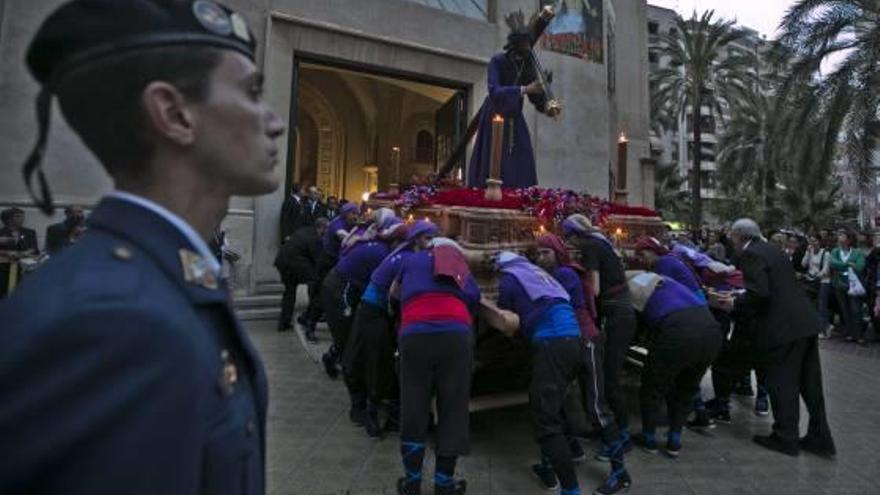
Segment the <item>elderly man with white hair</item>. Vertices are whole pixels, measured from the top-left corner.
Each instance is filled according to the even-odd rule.
[[[745,292],[733,298],[713,297],[713,305],[731,313],[736,322],[747,322],[753,332],[754,357],[756,364],[766,369],[766,384],[769,392],[774,418],[772,435],[752,437],[754,441],[763,447],[793,456],[803,450],[825,457],[833,457],[836,452],[826,416],[817,337],[823,326],[820,318],[797,282],[792,266],[784,252],[764,240],[757,222],[744,218],[735,222],[731,229],[731,238],[739,255],[739,267],[744,274]],[[810,419],[806,436],[799,439],[799,417],[801,396],[806,404]]]

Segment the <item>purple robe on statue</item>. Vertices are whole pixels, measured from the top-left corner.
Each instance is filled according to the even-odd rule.
[[[504,187],[521,188],[537,185],[536,168],[533,149],[528,128],[522,113],[524,103],[520,88],[532,82],[534,72],[525,67],[521,68],[524,64],[507,53],[498,53],[491,59],[488,71],[488,93],[480,112],[480,123],[468,173],[468,186],[484,188],[489,175],[492,134],[492,117],[498,113],[505,118],[505,130],[502,151],[501,170]],[[530,100],[541,113],[545,110],[546,98],[542,95],[528,95]]]

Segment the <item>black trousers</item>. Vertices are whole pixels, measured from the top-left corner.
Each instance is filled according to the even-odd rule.
[[[691,409],[694,395],[699,390],[699,385],[709,366],[717,356],[721,345],[721,336],[718,324],[706,308],[694,308],[672,313],[663,320],[648,346],[648,356],[646,364],[642,371],[640,398],[643,431],[651,432],[656,430],[658,412],[663,401],[666,401],[670,423],[669,431],[680,432]]]
[[[584,357],[582,366],[577,377],[578,384],[581,394],[582,404],[587,418],[595,430],[600,432],[603,442],[609,444],[619,439],[619,431],[613,415],[608,408],[605,396],[605,388],[603,364],[603,344],[599,342],[584,342]]]
[[[339,259],[324,254],[318,262],[317,271],[317,279],[314,284],[314,292],[315,296],[310,301],[307,311],[307,315],[312,323],[316,322],[324,313],[323,292],[323,287],[327,277],[335,266]]]
[[[605,395],[608,406],[614,415],[618,427],[622,429],[627,428],[629,424],[628,411],[620,383],[620,377],[625,363],[628,350],[635,336],[637,325],[636,316],[628,294],[623,294],[601,300],[600,305],[604,322],[603,326],[604,344],[603,363],[605,383]]]
[[[291,323],[296,308],[297,290],[298,286],[302,284],[308,284],[309,307],[316,303],[316,285],[313,281],[300,278],[296,272],[288,271],[279,271],[284,285],[284,292],[282,298],[282,305],[280,323],[287,325]],[[307,317],[310,316],[307,309]]]
[[[332,270],[323,281],[321,292],[321,302],[333,340],[334,345],[340,354],[345,351],[355,314],[362,294],[362,290],[342,281],[336,272]]]
[[[466,454],[469,449],[469,404],[473,366],[473,335],[456,332],[444,332],[407,335],[400,338],[401,442],[426,443],[432,397],[436,397],[437,416],[436,439],[436,455],[453,457]]]
[[[773,431],[786,442],[797,442],[799,438],[800,398],[804,400],[809,416],[808,437],[820,445],[833,446],[833,441],[827,419],[824,399],[821,368],[817,336],[811,336],[770,350],[762,356],[766,362],[766,384],[769,394],[774,418]]]
[[[564,413],[564,403],[568,387],[579,375],[585,365],[585,349],[581,337],[559,338],[540,341],[534,344],[533,369],[529,393],[529,399],[536,439],[541,447],[542,456],[549,461],[557,476],[563,489],[569,490],[578,486],[576,474],[566,433],[566,421]]]
[[[363,303],[358,305],[347,341],[342,362],[347,384],[350,392],[366,395],[374,404],[384,400],[398,399],[399,391],[396,378],[394,358],[395,342],[390,320],[385,309],[370,303]]]

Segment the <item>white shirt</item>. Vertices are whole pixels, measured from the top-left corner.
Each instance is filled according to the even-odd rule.
[[[216,276],[220,276],[222,267],[202,237],[184,220],[179,216],[155,202],[140,196],[126,192],[117,190],[110,193],[106,196],[113,198],[129,202],[142,207],[160,216],[174,226],[189,242],[196,251],[205,261],[208,267]]]

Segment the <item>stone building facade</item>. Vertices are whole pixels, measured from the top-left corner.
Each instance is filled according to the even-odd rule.
[[[224,224],[231,246],[243,255],[233,271],[238,296],[258,296],[277,293],[281,288],[272,262],[278,246],[280,207],[290,183],[315,183],[327,193],[359,201],[363,193],[385,188],[392,180],[391,147],[400,147],[402,180],[430,172],[453,144],[485,97],[487,60],[504,45],[507,29],[502,17],[516,8],[530,14],[538,9],[541,0],[481,0],[435,2],[428,0],[222,0],[246,16],[260,42],[258,61],[266,75],[266,97],[291,128],[280,145],[285,152],[279,172],[285,179],[285,188],[260,198],[233,198]],[[591,9],[601,15],[601,60],[589,60],[540,49],[538,55],[546,69],[553,72],[553,89],[565,108],[561,119],[551,120],[528,107],[526,117],[535,146],[539,181],[542,186],[573,188],[606,198],[610,190],[609,173],[616,165],[616,140],[621,131],[629,137],[628,170],[629,204],[653,205],[653,170],[641,159],[649,157],[649,130],[647,8],[645,0],[563,0],[555,3],[571,8]],[[23,66],[24,52],[38,25],[62,0],[4,0],[0,5],[0,115],[0,208],[14,205],[27,209],[27,224],[43,234],[46,225],[59,219],[43,217],[29,202],[19,169],[35,138],[34,99],[39,89]],[[58,206],[75,204],[91,207],[112,185],[100,166],[60,118],[54,118],[45,166]]]

